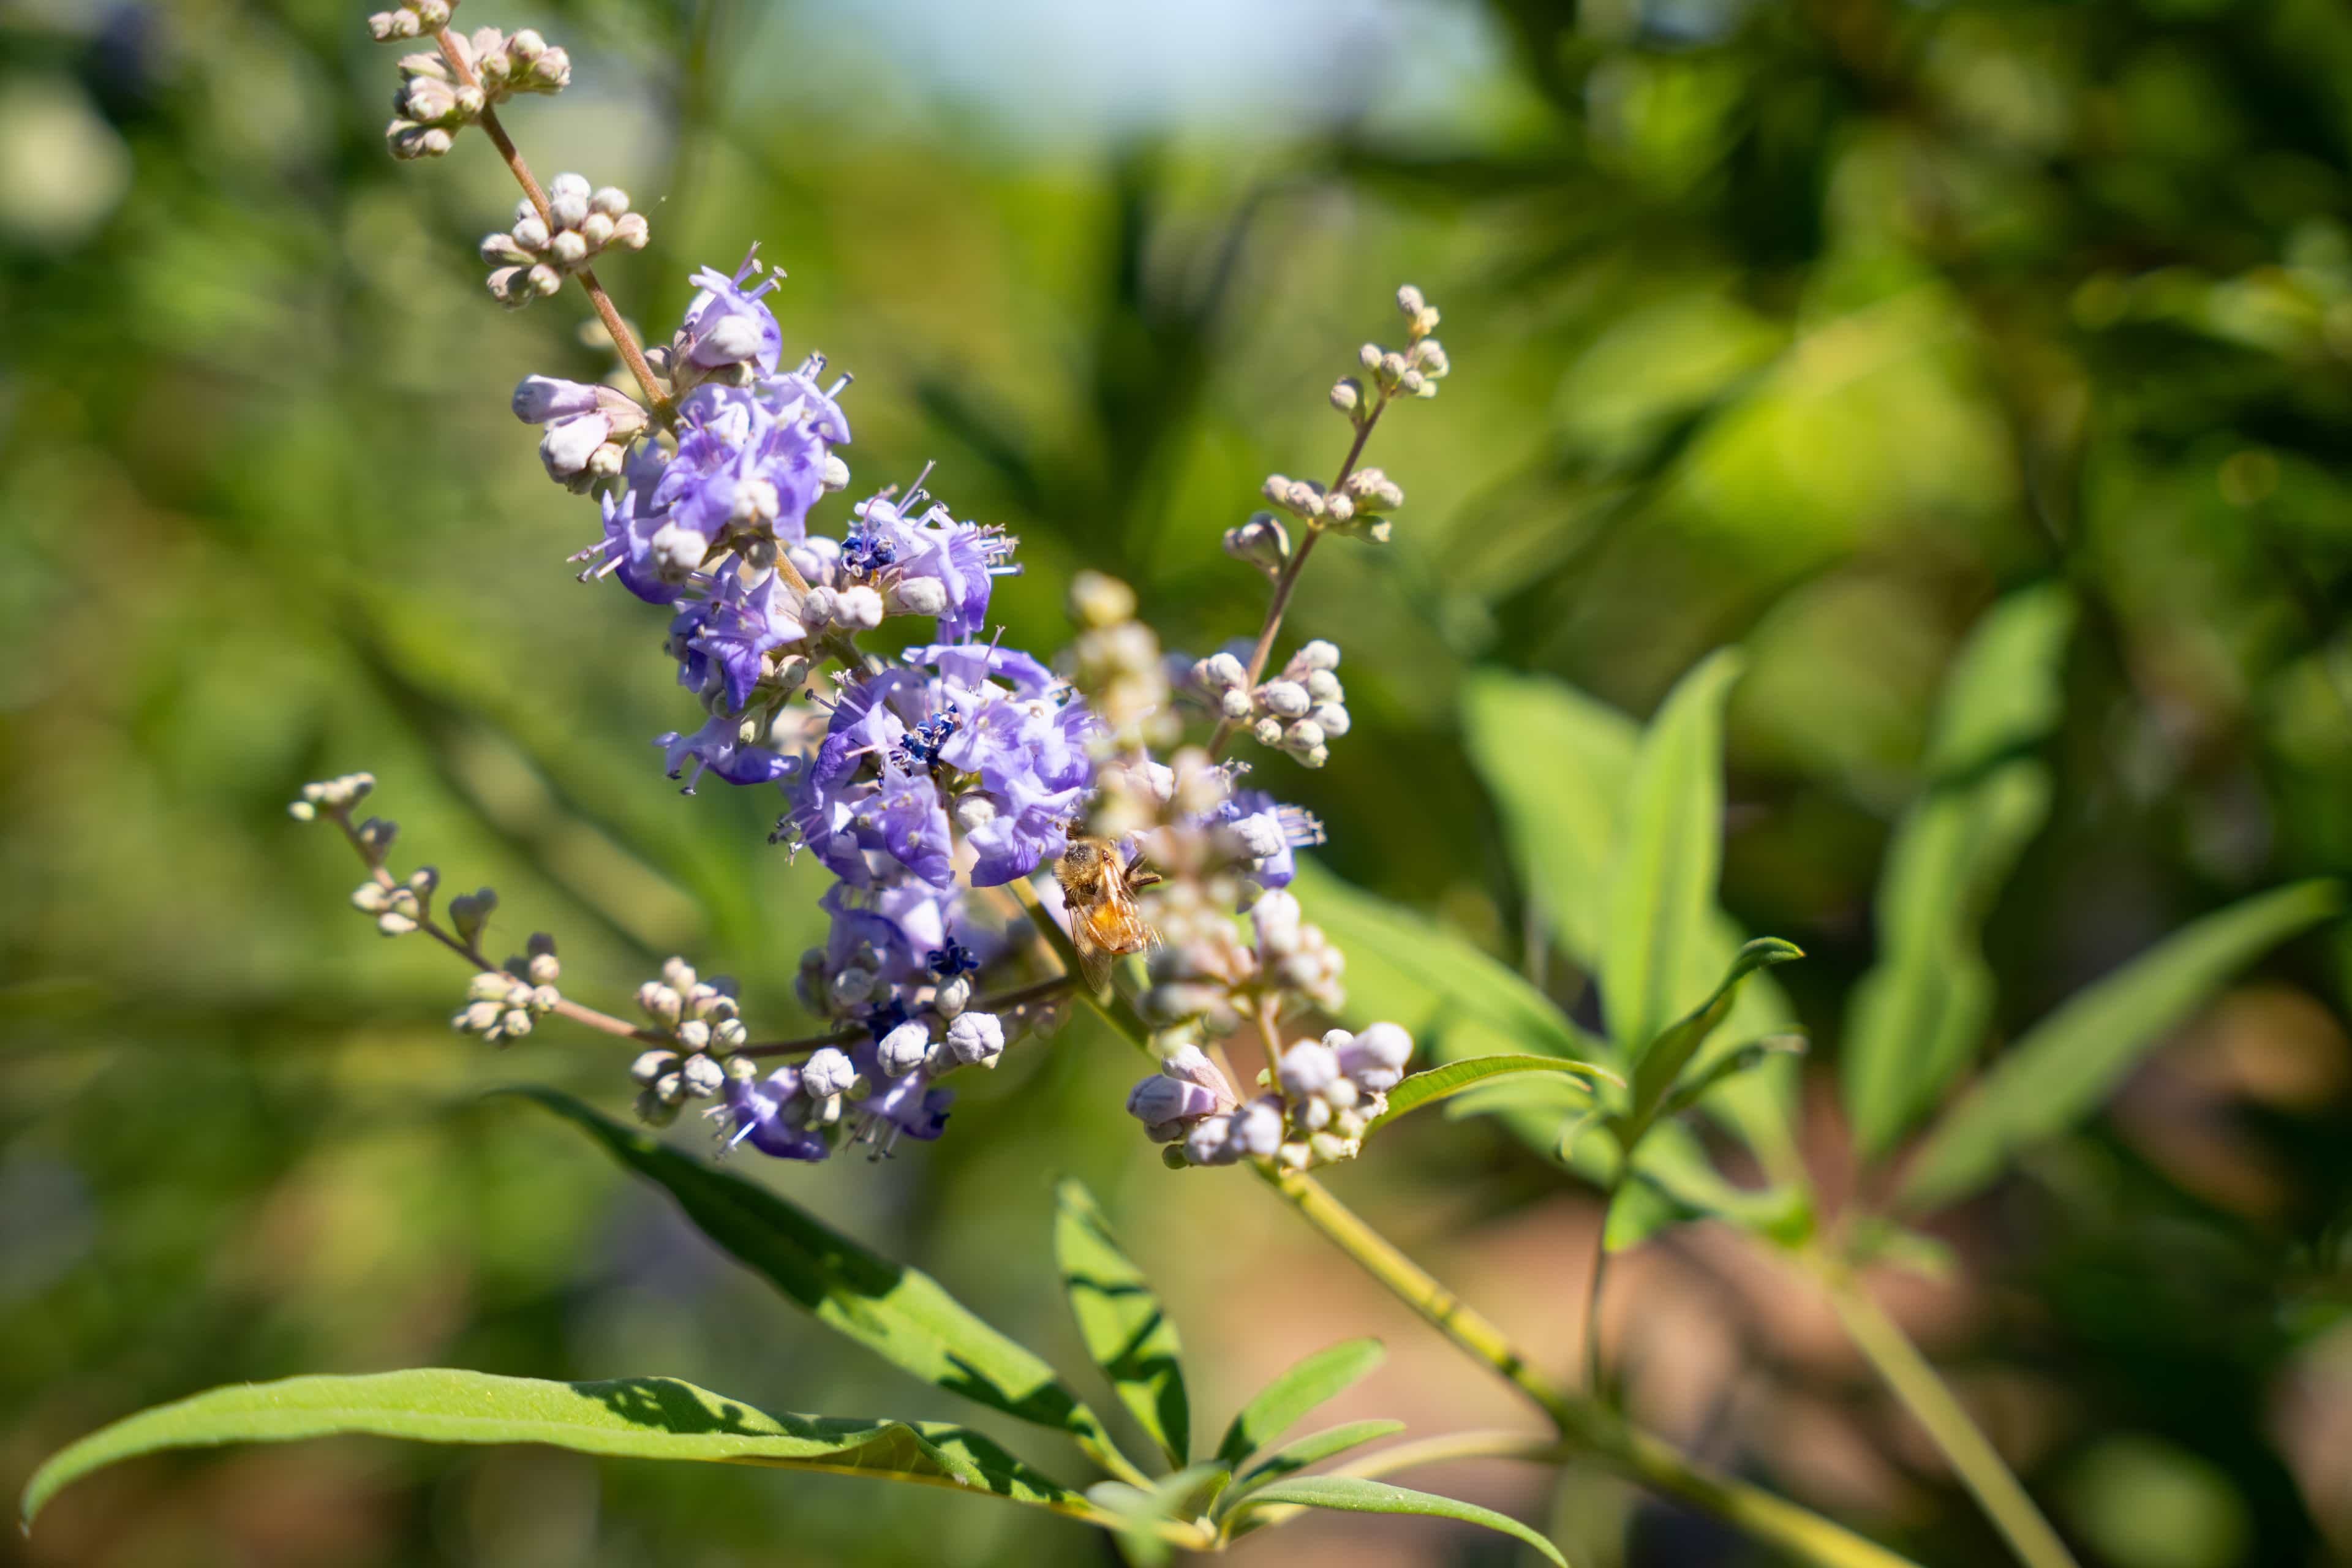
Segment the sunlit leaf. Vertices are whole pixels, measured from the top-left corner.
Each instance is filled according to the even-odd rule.
[[[1488,669],[1473,672],[1463,688],[1465,739],[1472,762],[1497,806],[1524,890],[1556,924],[1565,950],[1586,970],[1597,969],[1610,917],[1607,892],[1618,853],[1627,790],[1640,731],[1630,718],[1559,680]]]
[[[2014,1151],[2066,1128],[2098,1104],[2147,1051],[2245,965],[2281,940],[2343,911],[2344,889],[2333,881],[2309,881],[2259,895],[2194,922],[2074,996],[2014,1044],[1936,1128],[1906,1173],[1898,1194],[1898,1206],[1914,1211],[1950,1203],[1989,1184]]]
[[[1600,969],[1602,1005],[1612,1038],[1631,1056],[1637,1053],[1698,997],[1712,977],[1700,973],[1700,946],[1714,910],[1722,832],[1722,722],[1725,700],[1742,666],[1738,653],[1726,648],[1709,657],[1678,681],[1641,740],[1630,781],[1624,835],[1610,880],[1610,910]]]
[[[653,1376],[572,1384],[440,1368],[352,1376],[310,1376],[223,1387],[131,1415],[75,1443],[44,1464],[25,1488],[21,1513],[28,1524],[59,1489],[103,1466],[159,1450],[361,1434],[442,1444],[544,1444],[599,1456],[772,1466],[941,1486],[1092,1518],[1084,1499],[1034,1471],[984,1436],[955,1426],[775,1415],[676,1380]]]
[[[1989,612],[1954,662],[1942,691],[1926,759],[1929,784],[1895,828],[1875,900],[1879,961],[1854,990],[1840,1058],[1842,1092],[1857,1146],[1865,1156],[1883,1152],[1935,1103],[1982,1040],[1995,1001],[1994,978],[1979,950],[1979,929],[2021,850],[2047,816],[2051,787],[2046,769],[2013,752],[2050,733],[2062,715],[2061,666],[2074,613],[2066,589],[2047,584],[2011,595]]]
[[[1058,1184],[1055,1238],[1056,1258],[1071,1308],[1087,1350],[1112,1382],[1119,1396],[1174,1468],[1185,1465],[1190,1454],[1190,1416],[1178,1333],[1144,1277],[1116,1242],[1097,1205],[1082,1184],[1071,1178]]]
[[[1475,1524],[1513,1537],[1536,1549],[1559,1568],[1567,1568],[1566,1560],[1557,1548],[1533,1530],[1508,1516],[1472,1504],[1356,1477],[1299,1476],[1268,1485],[1236,1504],[1228,1518],[1237,1522],[1255,1509],[1285,1504],[1348,1511],[1438,1517]]]
[[[876,1255],[769,1190],[683,1155],[559,1092],[537,1088],[507,1091],[536,1101],[586,1131],[622,1164],[667,1190],[688,1219],[710,1239],[825,1324],[920,1378],[1027,1422],[1065,1431],[1108,1468],[1123,1474],[1131,1468],[1110,1442],[1097,1416],[1064,1384],[1045,1362],[972,1314],[928,1275]]]
[[[1528,1054],[1505,1054],[1456,1060],[1407,1077],[1387,1093],[1387,1109],[1367,1125],[1368,1135],[1412,1110],[1458,1094],[1476,1085],[1504,1076],[1534,1073],[1561,1074],[1622,1084],[1615,1073],[1596,1065]]]
[[[1632,1110],[1623,1125],[1624,1140],[1629,1145],[1638,1141],[1707,1037],[1728,1016],[1742,981],[1758,970],[1802,957],[1801,952],[1792,944],[1778,938],[1760,938],[1743,945],[1712,995],[1696,1009],[1661,1033],[1642,1053],[1635,1065]]]
[[[1242,1475],[1233,1495],[1238,1496],[1366,1443],[1403,1430],[1406,1424],[1395,1420],[1370,1419],[1346,1423],[1304,1436],[1276,1449]]]
[[[1378,1340],[1359,1339],[1342,1342],[1304,1358],[1265,1385],[1234,1417],[1220,1442],[1215,1458],[1236,1468],[1311,1411],[1372,1371],[1384,1357],[1382,1347]]]

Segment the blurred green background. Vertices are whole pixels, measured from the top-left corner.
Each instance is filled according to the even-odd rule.
[[[474,0],[461,24],[539,25],[574,56],[573,89],[509,116],[533,163],[628,187],[656,242],[602,270],[626,312],[667,331],[693,269],[763,244],[787,340],[852,371],[856,485],[933,475],[960,512],[1011,527],[1029,568],[996,601],[1013,641],[1056,647],[1068,574],[1088,564],[1131,579],[1170,646],[1202,650],[1255,627],[1260,591],[1217,547],[1267,471],[1328,474],[1345,443],[1322,395],[1410,279],[1445,310],[1446,395],[1382,424],[1372,456],[1409,493],[1392,546],[1318,551],[1292,626],[1341,641],[1356,726],[1321,773],[1267,759],[1259,780],[1324,817],[1331,866],[1540,971],[1494,813],[1460,747],[1455,690],[1479,665],[1556,674],[1640,716],[1698,654],[1736,640],[1753,655],[1733,705],[1726,904],[1811,955],[1781,974],[1814,1034],[1813,1152],[1835,1186],[1838,1001],[1871,959],[1870,894],[1950,653],[2000,591],[2057,577],[2079,596],[2053,813],[1989,925],[2006,1032],[2187,919],[2272,883],[2352,868],[2352,23],[2333,0],[1297,0],[1293,5],[593,4],[503,13]],[[978,1414],[823,1336],[540,1112],[477,1091],[536,1079],[622,1107],[621,1054],[553,1028],[499,1054],[446,1030],[463,973],[345,910],[356,863],[282,810],[303,780],[371,768],[410,863],[502,892],[492,951],[556,931],[571,993],[615,1006],[670,952],[741,977],[755,1030],[785,1033],[820,876],[763,846],[772,797],[667,786],[648,738],[683,721],[655,610],[570,581],[593,509],[548,485],[505,396],[523,374],[602,374],[573,297],[508,317],[485,296],[472,245],[512,208],[507,176],[478,137],[438,165],[395,165],[380,142],[394,71],[352,4],[4,0],[0,37],[0,1487],[104,1420],[219,1382],[428,1363],[561,1378],[672,1373],[784,1410],[957,1419]],[[1945,1223],[1964,1275],[1894,1298],[2089,1564],[2180,1568],[2352,1561],[2352,1286],[2338,1243],[2352,1189],[2351,950],[2321,935],[2276,953],[2142,1068],[2105,1116]],[[1529,1419],[1245,1181],[1169,1176],[1118,1109],[1135,1058],[1083,1024],[966,1089],[949,1137],[886,1164],[753,1169],[1074,1369],[1085,1366],[1045,1260],[1053,1175],[1092,1182],[1185,1331],[1206,1422],[1305,1350],[1377,1331],[1392,1359],[1333,1415],[1401,1415],[1419,1433]],[[96,1565],[970,1563],[1114,1561],[1083,1526],[851,1480],[349,1443],[152,1460],[84,1482],[0,1560]],[[1798,1286],[1704,1226],[1636,1253],[1616,1283],[1633,1408],[1699,1451],[1948,1565],[2005,1562],[1997,1540]],[[1335,1184],[1566,1374],[1595,1205],[1492,1126],[1429,1120]],[[1581,1564],[1746,1563],[1739,1541],[1590,1477],[1475,1467],[1422,1480],[1553,1524]],[[1330,1518],[1253,1542],[1257,1563],[1504,1563],[1511,1543],[1433,1524]]]

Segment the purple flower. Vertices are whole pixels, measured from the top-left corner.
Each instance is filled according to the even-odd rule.
[[[671,731],[656,738],[655,743],[665,748],[667,771],[671,779],[687,778],[683,793],[690,795],[705,769],[729,783],[740,785],[777,782],[803,770],[802,761],[744,742],[740,737],[741,721],[734,717],[715,716],[691,736]],[[684,774],[688,761],[695,763],[692,776]]]
[[[845,569],[858,579],[874,581],[903,612],[934,616],[943,637],[961,640],[977,634],[984,626],[993,578],[1020,571],[1008,561],[1015,542],[997,529],[956,520],[944,506],[933,506],[919,518],[911,518],[887,497],[876,496],[855,509],[858,521],[844,548]]]
[[[776,1157],[811,1162],[823,1161],[832,1151],[824,1135],[803,1124],[801,1119],[813,1105],[803,1094],[800,1074],[793,1067],[781,1067],[763,1079],[730,1079],[724,1090],[724,1102],[717,1112],[732,1121],[733,1131],[725,1142],[730,1149],[748,1141],[753,1147]]]
[[[782,279],[782,273],[772,274],[756,288],[746,291],[741,284],[759,270],[755,247],[731,278],[705,268],[690,279],[700,290],[687,310],[683,330],[688,344],[685,355],[695,363],[710,369],[748,361],[771,374],[775,372],[782,353],[782,329],[760,299]]]
[[[744,588],[740,563],[730,561],[721,573],[711,595],[681,610],[670,626],[670,647],[680,664],[679,683],[698,694],[723,688],[729,710],[740,710],[763,673],[762,655],[808,636],[793,595],[778,573],[769,573],[755,586]]]
[[[667,605],[679,598],[692,569],[674,570],[658,556],[653,539],[667,520],[651,507],[651,494],[663,471],[664,458],[658,449],[648,444],[635,448],[623,472],[624,490],[600,498],[604,527],[604,541],[575,554],[572,559],[588,563],[580,575],[583,581],[608,575],[615,576],[630,593],[649,603]]]
[[[1214,815],[1213,821],[1232,829],[1244,852],[1253,859],[1247,877],[1269,891],[1283,889],[1293,879],[1296,868],[1293,850],[1324,844],[1326,837],[1319,820],[1298,807],[1277,804],[1268,793],[1255,790],[1236,790]]]
[[[730,386],[705,385],[689,394],[678,408],[678,446],[652,496],[650,505],[668,521],[713,545],[738,530],[795,541],[804,536],[806,513],[822,493],[826,457],[823,440],[808,424],[779,418],[753,391]]]

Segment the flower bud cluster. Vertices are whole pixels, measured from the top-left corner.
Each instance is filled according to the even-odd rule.
[[[1359,1035],[1333,1028],[1318,1041],[1300,1041],[1285,1050],[1274,1073],[1285,1120],[1285,1136],[1274,1158],[1282,1168],[1295,1171],[1357,1157],[1366,1128],[1386,1110],[1385,1093],[1401,1080],[1414,1047],[1409,1035],[1401,1026],[1386,1022],[1370,1025]]]
[[[437,884],[437,872],[429,866],[414,872],[404,882],[391,883],[373,879],[361,883],[350,897],[352,906],[373,918],[380,932],[387,937],[409,934],[418,930],[429,915],[431,900]]]
[[[1246,727],[1260,744],[1283,752],[1307,766],[1319,769],[1328,761],[1328,742],[1346,734],[1351,726],[1343,687],[1336,673],[1340,656],[1337,646],[1318,638],[1301,647],[1276,677],[1252,689],[1242,660],[1232,652],[1220,652],[1193,663],[1189,673],[1191,692],[1230,723]]]
[[[630,447],[649,427],[646,410],[627,394],[609,385],[594,385],[533,374],[518,384],[510,407],[520,420],[545,427],[538,450],[550,478],[578,493],[586,491],[600,480],[620,477]]]
[[[587,268],[606,248],[643,249],[650,237],[644,215],[631,212],[628,195],[616,186],[592,187],[584,176],[569,173],[557,175],[547,187],[548,213],[543,216],[528,197],[519,203],[511,227],[488,235],[479,245],[482,260],[493,268],[486,281],[491,294],[511,309],[559,292],[565,276]]]
[[[402,0],[394,8],[369,16],[368,24],[372,37],[379,43],[413,38],[432,33],[447,25],[455,6],[455,0]]]
[[[674,1046],[649,1047],[632,1063],[631,1075],[642,1086],[636,1108],[641,1118],[658,1126],[673,1120],[687,1099],[715,1099],[728,1084],[727,1055],[748,1041],[734,983],[724,975],[704,980],[681,957],[667,960],[659,978],[645,982],[635,998],[653,1027],[668,1036]]]
[[[372,773],[356,773],[324,781],[305,784],[299,798],[289,805],[289,815],[298,821],[306,822],[316,820],[322,813],[331,817],[344,817],[352,807],[373,791],[376,781]]]
[[[469,987],[467,1005],[451,1016],[451,1026],[458,1032],[477,1034],[493,1045],[530,1034],[535,1018],[553,1011],[562,1000],[555,984],[561,973],[553,939],[545,933],[533,933],[524,954],[509,957],[501,970],[478,973]]]
[[[1097,755],[1106,756],[1172,744],[1181,732],[1157,634],[1136,616],[1137,602],[1132,589],[1119,580],[1088,569],[1075,575],[1068,595],[1069,614],[1080,629],[1061,666],[1074,686],[1085,698],[1101,726],[1092,743]]]

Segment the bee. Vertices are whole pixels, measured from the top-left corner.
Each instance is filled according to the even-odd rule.
[[[1134,894],[1162,880],[1158,872],[1130,865],[1117,844],[1100,837],[1073,836],[1055,868],[1068,913],[1069,931],[1089,988],[1099,992],[1108,984],[1112,964],[1119,955],[1140,952],[1158,942],[1158,935],[1139,915]]]

